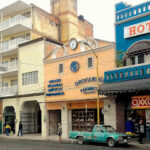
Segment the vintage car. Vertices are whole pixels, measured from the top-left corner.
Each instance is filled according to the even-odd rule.
[[[110,147],[114,147],[116,143],[121,144],[128,144],[130,137],[129,135],[122,133],[117,133],[112,126],[106,125],[95,125],[92,132],[80,131],[82,132],[78,131],[71,131],[70,134],[70,138],[72,139],[76,139],[79,144],[83,144],[85,142],[93,142],[104,143],[108,143],[106,144]]]

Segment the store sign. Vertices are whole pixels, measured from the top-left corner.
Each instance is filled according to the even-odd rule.
[[[146,21],[144,22],[143,22],[129,26],[125,27],[124,30],[124,38],[128,38],[140,35],[145,34],[150,32],[150,21]]]
[[[75,86],[79,86],[86,83],[97,82],[97,81],[96,77],[88,77],[77,81],[76,83],[75,81]],[[93,86],[86,86],[80,89],[80,91],[81,93],[86,94],[90,94],[98,92],[97,91],[97,87]],[[103,82],[103,78],[101,77],[100,76],[98,80],[100,81],[98,82]]]
[[[146,108],[150,108],[150,96],[135,96],[137,97],[132,97],[131,106],[133,109],[141,109],[144,108],[142,109]]]
[[[48,86],[48,94],[47,92],[46,96],[57,96],[64,95],[63,88],[63,84],[61,83],[61,79],[58,79],[54,80],[50,80]]]

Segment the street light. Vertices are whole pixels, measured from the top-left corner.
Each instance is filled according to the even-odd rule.
[[[89,49],[91,49],[93,53],[96,58],[96,72],[97,86],[97,123],[99,126],[100,122],[100,107],[99,96],[98,92],[99,86],[99,78],[98,65],[98,57],[91,46],[90,47],[89,43],[85,42],[82,42],[89,47],[91,48]]]

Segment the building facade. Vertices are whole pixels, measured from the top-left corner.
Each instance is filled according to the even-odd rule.
[[[58,37],[59,27],[59,19],[52,15],[44,11],[38,7],[34,5],[29,5],[21,1],[18,1],[0,10],[1,14],[0,28],[1,40],[0,58],[1,62],[0,83],[0,97],[1,101],[0,106],[2,108],[0,112],[1,128],[4,128],[5,124],[8,123],[10,124],[13,132],[17,134],[18,127],[19,121],[23,121],[24,131],[25,134],[30,133],[42,133],[43,136],[45,136],[44,129],[42,129],[42,119],[40,119],[44,117],[44,105],[38,103],[44,101],[44,69],[43,65],[44,51],[44,41],[37,41],[36,46],[33,41],[32,47],[30,43],[28,46],[22,44],[37,39],[43,36],[53,37],[53,40],[59,41],[59,35]]]
[[[97,123],[97,88],[96,73],[97,75],[96,66],[96,58],[92,50],[84,44],[84,41],[78,41],[77,46],[73,48],[71,45],[56,46],[47,56],[44,60],[45,66],[45,87],[46,93],[45,97],[46,103],[46,108],[48,112],[48,117],[49,135],[57,135],[57,130],[58,122],[62,124],[63,135],[62,136],[66,138],[69,136],[69,131],[73,130],[84,131],[90,131],[93,126]],[[97,45],[94,51],[98,58],[100,60],[98,64],[99,78],[99,83],[103,83],[103,75],[104,71],[115,67],[115,56],[114,43],[100,40],[93,39]],[[100,96],[100,120],[103,125],[105,120],[102,112],[102,108],[104,108],[104,101],[108,99],[104,98],[106,97]],[[90,41],[86,40],[90,43]]]
[[[117,4],[116,5],[116,21],[115,25],[116,31],[115,35],[116,37],[116,50],[117,56],[118,66],[122,65],[125,67],[120,67],[116,69],[105,72],[104,83],[100,89],[100,93],[105,95],[110,96],[114,99],[115,103],[116,113],[113,115],[116,115],[116,119],[115,123],[118,131],[125,132],[125,122],[130,118],[134,119],[136,125],[142,117],[144,121],[146,126],[149,127],[150,125],[150,109],[149,100],[150,90],[149,85],[150,78],[149,74],[150,66],[150,51],[149,53],[150,47],[150,21],[149,23],[150,15],[149,17],[150,9],[150,2],[143,3],[136,6],[132,6],[122,2]]]

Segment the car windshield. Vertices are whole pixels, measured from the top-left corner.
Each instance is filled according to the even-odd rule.
[[[104,129],[108,132],[115,132],[115,129],[113,127],[109,126],[103,126]]]

